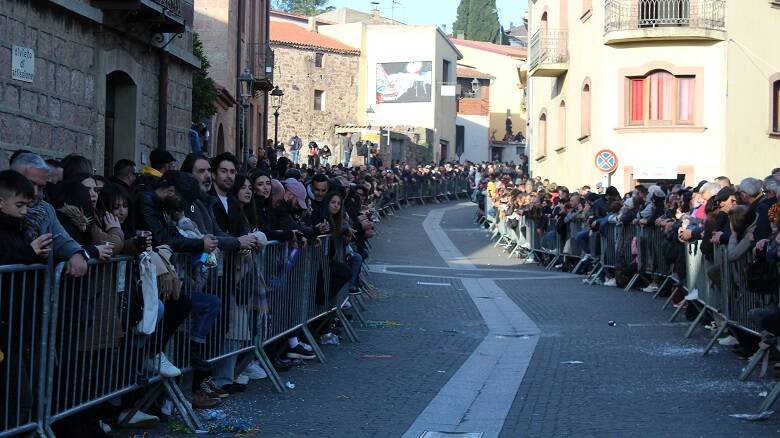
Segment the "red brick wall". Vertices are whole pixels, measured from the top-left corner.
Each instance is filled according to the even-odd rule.
[[[475,99],[465,98],[460,100],[459,103],[458,114],[465,115],[472,115],[489,116],[489,105],[490,89],[489,85],[482,84],[481,91],[482,95],[481,99]]]

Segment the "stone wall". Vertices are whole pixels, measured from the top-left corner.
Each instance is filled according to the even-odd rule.
[[[272,44],[272,48],[275,52],[275,75],[274,82],[284,91],[284,99],[279,118],[279,140],[287,146],[290,137],[296,134],[302,139],[304,147],[311,141],[328,144],[335,153],[336,140],[334,136],[334,126],[355,124],[357,117],[358,73],[359,55],[338,53],[324,51],[323,68],[314,68],[315,50],[299,49],[284,45]],[[314,111],[314,90],[321,90],[326,93],[323,111]],[[269,136],[273,135],[273,117],[269,113]],[[300,158],[305,161],[305,153]]]
[[[114,71],[124,71],[136,85],[136,118],[134,142],[136,162],[140,164],[147,159],[149,151],[157,146],[158,92],[158,49],[138,41],[151,37],[142,35],[136,39],[49,3],[32,0],[4,0],[0,12],[0,167],[5,167],[8,155],[15,149],[24,148],[37,152],[46,157],[61,157],[71,153],[81,154],[91,159],[99,173],[103,168],[105,139],[106,75]],[[189,148],[187,132],[191,117],[192,65],[170,55],[169,60],[167,148],[181,159]],[[35,51],[35,76],[33,83],[11,80],[12,45],[30,48]],[[181,45],[186,49],[187,42],[176,41],[172,46]]]

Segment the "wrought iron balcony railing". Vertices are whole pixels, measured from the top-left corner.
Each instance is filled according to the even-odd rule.
[[[530,71],[542,64],[563,64],[567,63],[569,59],[568,44],[568,32],[565,30],[539,30],[531,37],[530,44]]]
[[[182,16],[182,0],[151,0],[155,3],[163,7],[168,11],[178,16]]]
[[[605,4],[605,34],[614,31],[639,30],[656,28],[685,27],[696,29],[725,30],[726,0],[607,0]]]

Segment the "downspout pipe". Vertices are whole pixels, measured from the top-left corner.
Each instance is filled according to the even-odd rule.
[[[164,33],[164,48],[158,52],[159,73],[158,76],[158,107],[157,140],[157,148],[164,150],[167,148],[168,113],[168,105],[169,55],[167,49],[167,44],[170,38],[170,34]]]
[[[239,152],[243,152],[242,133],[247,128],[241,125],[242,121],[243,107],[243,99],[241,96],[241,84],[238,78],[242,72],[242,43],[241,38],[245,20],[244,1],[238,1],[237,14],[238,14],[236,39],[236,56],[235,95],[238,103],[235,110],[235,154],[240,157],[244,155]]]

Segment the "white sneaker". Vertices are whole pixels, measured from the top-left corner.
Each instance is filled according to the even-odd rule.
[[[650,293],[654,293],[658,291],[659,289],[659,287],[658,286],[654,284],[650,284],[650,285],[642,289],[643,292]]]
[[[161,377],[170,378],[176,377],[181,375],[181,370],[172,364],[163,353],[158,353],[155,357],[147,360],[147,369],[154,373],[158,373]]]
[[[731,336],[727,336],[718,340],[718,344],[725,346],[733,346],[740,345],[738,341],[735,337]]]
[[[616,279],[614,278],[610,278],[606,280],[605,280],[603,284],[604,286],[611,287],[615,287],[617,286]]]
[[[249,383],[250,379],[246,374],[242,373],[235,379],[235,383],[238,384],[242,385],[246,385]]]
[[[249,379],[256,380],[263,379],[268,377],[266,373],[257,361],[253,361],[245,368],[241,375],[246,375]]]
[[[135,428],[153,428],[157,426],[159,422],[159,417],[147,414],[141,411],[136,411],[134,415],[126,422],[126,427]],[[122,411],[118,417],[118,422],[120,423],[124,422],[130,411]]]
[[[306,344],[308,343],[300,342],[299,340],[299,344],[308,352],[312,352],[313,350],[311,346],[312,345]]]

